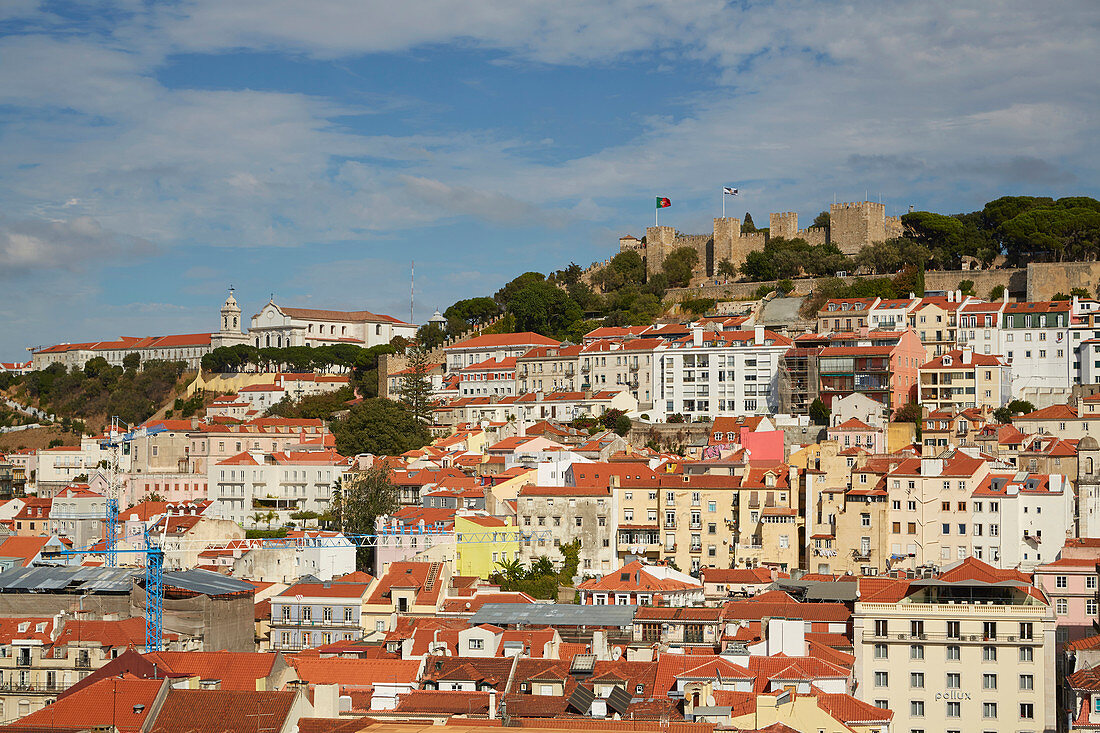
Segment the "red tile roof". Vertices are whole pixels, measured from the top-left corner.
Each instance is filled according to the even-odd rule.
[[[40,730],[63,729],[85,730],[95,727],[115,728],[122,733],[137,733],[142,730],[163,687],[168,684],[166,680],[147,680],[130,677],[110,677],[96,682],[68,695],[60,697],[52,704],[5,726],[6,730]],[[177,733],[184,728],[176,728]]]
[[[161,651],[143,655],[146,660],[156,664],[161,674],[173,677],[197,677],[204,680],[221,680],[221,690],[240,690],[253,691],[257,689],[257,683],[271,674],[277,655],[269,653],[231,652],[227,651],[205,652],[193,651],[187,652]]]
[[[394,711],[401,713],[453,714],[458,715],[486,715],[489,709],[490,693],[479,691],[416,690],[399,695]]]
[[[314,684],[336,684],[355,687],[369,687],[376,683],[415,683],[421,666],[421,660],[383,659],[358,659],[306,657],[301,655],[286,658],[295,669],[299,679]]]
[[[298,693],[294,691],[247,691],[191,689],[173,689],[169,693],[149,733],[260,733],[264,731],[277,731],[285,728]]]
[[[478,349],[505,348],[509,347],[559,345],[559,341],[531,332],[518,332],[516,333],[479,335],[445,347],[445,350],[458,349]]]

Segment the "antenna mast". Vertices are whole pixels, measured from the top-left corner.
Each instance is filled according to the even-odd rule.
[[[410,267],[410,324],[414,323],[414,306],[415,284],[415,261],[413,260]]]

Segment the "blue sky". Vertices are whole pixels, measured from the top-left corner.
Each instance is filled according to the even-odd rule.
[[[623,233],[643,234],[658,194],[674,200],[661,221],[687,232],[708,231],[725,184],[743,191],[728,212],[766,222],[768,211],[796,210],[807,221],[834,200],[882,199],[892,214],[913,206],[951,213],[972,210],[1003,194],[1098,195],[1099,5],[1091,1],[1053,3],[719,2],[715,0],[487,1],[263,0],[122,1],[87,4],[10,0],[0,4],[0,288],[0,360],[21,359],[24,347],[50,343],[214,329],[226,287],[233,283],[245,310],[253,313],[273,293],[280,304],[372,310],[408,318],[409,262],[416,259],[417,321],[461,298],[491,293],[518,273],[606,259]]]

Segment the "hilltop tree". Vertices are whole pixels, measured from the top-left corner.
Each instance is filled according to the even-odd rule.
[[[698,252],[692,247],[681,247],[674,250],[666,256],[662,264],[662,271],[667,276],[670,287],[687,287],[690,283],[692,275],[699,259]]]
[[[831,220],[829,211],[821,211],[815,218],[812,223],[811,227],[820,227],[829,228],[831,225]]]
[[[431,366],[429,359],[429,352],[425,349],[416,346],[408,352],[408,361],[405,374],[401,378],[398,390],[398,394],[402,402],[417,419],[424,423],[429,423],[431,418],[431,405],[432,387],[429,373]]]
[[[347,416],[332,423],[332,429],[335,436],[337,449],[342,455],[351,456],[366,453],[377,455],[399,455],[406,451],[420,448],[431,440],[426,426],[402,404],[383,398],[371,398],[351,407]]]
[[[757,231],[750,213],[746,211],[741,228],[741,233],[753,233]]]
[[[389,471],[377,465],[365,471],[349,474],[352,478],[345,483],[341,482],[334,488],[332,505],[336,526],[346,534],[374,534],[377,518],[394,513],[400,506],[400,493],[392,481]],[[368,568],[373,566],[374,547],[360,547],[357,551],[357,568]]]

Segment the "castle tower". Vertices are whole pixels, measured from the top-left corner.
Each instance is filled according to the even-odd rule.
[[[845,255],[854,255],[864,246],[886,240],[886,228],[885,205],[876,202],[864,201],[851,203],[835,203],[830,206],[830,239]]]
[[[675,228],[668,226],[653,226],[646,229],[646,265],[647,277],[662,271],[662,267],[665,256],[675,249]]]
[[[234,288],[230,287],[229,294],[220,311],[221,319],[219,332],[211,335],[211,347],[230,346],[247,343],[248,336],[241,332],[241,310],[234,296]]]
[[[730,260],[736,268],[744,262],[744,256],[740,251],[739,245],[741,224],[739,219],[728,217],[716,217],[713,221],[713,254],[715,271],[722,260]]]
[[[781,238],[789,240],[798,237],[798,217],[797,212],[784,212],[780,213],[770,213],[769,237],[773,238]]]

